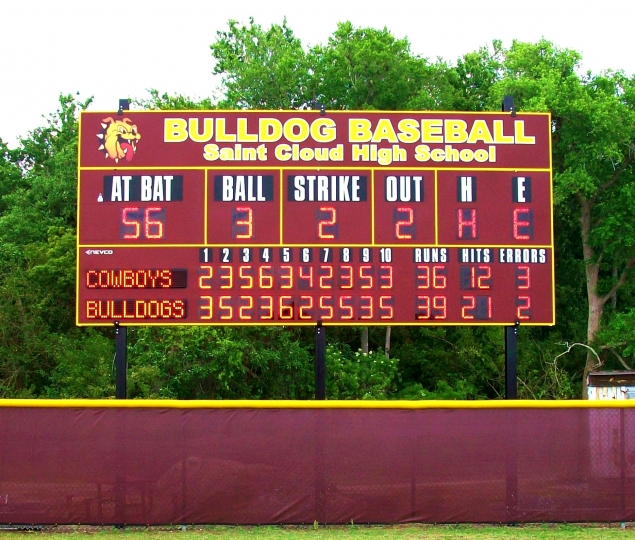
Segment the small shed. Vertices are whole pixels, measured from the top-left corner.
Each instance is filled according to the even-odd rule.
[[[587,396],[589,400],[618,400],[635,399],[635,371],[596,371],[588,373],[587,380]]]

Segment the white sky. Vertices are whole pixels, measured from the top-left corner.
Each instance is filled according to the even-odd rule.
[[[513,39],[534,42],[544,37],[561,47],[574,49],[582,52],[585,68],[597,71],[609,68],[635,74],[635,50],[632,39],[635,16],[635,3],[631,0],[574,1],[550,0],[317,0],[226,0],[133,0],[116,2],[89,0],[0,0],[0,137],[11,146],[16,146],[17,137],[45,123],[42,117],[57,110],[59,93],[80,93],[80,98],[95,97],[91,110],[116,110],[119,97],[147,97],[148,88],[194,97],[209,96],[217,83],[212,75],[213,63],[209,48],[219,30],[226,30],[229,18],[246,23],[251,15],[264,29],[287,18],[288,25],[306,46],[325,43],[340,21],[350,20],[357,27],[387,28],[398,38],[409,37],[413,53],[433,59],[439,57],[451,61],[499,38],[508,47]]]

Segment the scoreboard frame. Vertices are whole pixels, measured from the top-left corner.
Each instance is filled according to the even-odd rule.
[[[400,112],[288,111],[126,111],[122,116],[108,112],[81,113],[78,170],[78,206],[76,323],[80,326],[133,325],[398,325],[555,325],[554,251],[550,114],[542,113]]]

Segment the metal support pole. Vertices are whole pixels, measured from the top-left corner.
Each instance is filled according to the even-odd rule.
[[[509,410],[512,420],[509,425],[508,442],[506,461],[506,518],[508,523],[513,524],[518,522],[518,447],[517,422],[513,420],[517,410]],[[512,326],[505,327],[505,399],[517,399],[517,343],[519,320]]]
[[[501,108],[502,112],[510,112],[512,117],[516,117],[516,109],[515,109],[513,96],[509,95],[505,95],[507,96],[504,96],[502,101]]]
[[[321,321],[318,321],[315,332],[315,400],[326,400],[326,383],[325,379],[326,373],[326,333]]]
[[[519,324],[517,320],[514,326],[505,327],[505,399],[517,399],[517,340]]]
[[[114,321],[115,331],[115,368],[116,398],[119,399],[127,399],[127,328],[124,326],[120,326],[118,321]]]

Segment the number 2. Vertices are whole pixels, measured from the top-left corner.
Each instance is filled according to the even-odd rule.
[[[395,229],[395,237],[398,239],[412,239],[414,234],[415,227],[414,226],[414,209],[410,207],[398,207],[394,213]]]
[[[337,212],[335,208],[331,207],[320,207],[317,213],[318,229],[318,236],[322,239],[335,239],[338,233],[337,216]]]

